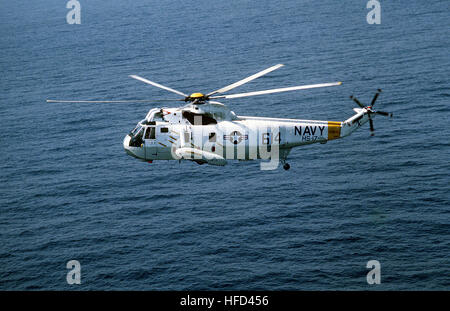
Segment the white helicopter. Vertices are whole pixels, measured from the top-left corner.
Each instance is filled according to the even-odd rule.
[[[286,161],[292,148],[315,143],[322,143],[347,136],[367,122],[369,122],[372,136],[374,132],[373,117],[378,114],[384,116],[392,117],[391,113],[372,110],[381,90],[379,88],[369,106],[365,106],[353,96],[350,96],[360,108],[353,108],[356,114],[344,121],[327,121],[241,116],[237,115],[226,106],[214,99],[229,99],[284,92],[342,85],[340,82],[306,85],[227,95],[224,93],[282,67],[284,64],[278,64],[232,84],[206,94],[196,92],[189,95],[168,87],[135,75],[129,76],[135,79],[171,92],[184,97],[172,101],[185,101],[186,105],[176,108],[153,108],[123,140],[123,146],[127,154],[150,163],[155,160],[187,160],[202,164],[225,166],[228,160],[243,160],[270,159],[271,166],[262,169],[275,169],[280,162],[286,171],[291,167]],[[134,102],[152,102],[145,100],[88,101],[46,100],[49,102],[90,102],[101,103]]]

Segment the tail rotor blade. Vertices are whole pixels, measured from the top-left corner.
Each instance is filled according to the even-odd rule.
[[[376,114],[378,114],[388,117],[393,117],[393,114],[391,113],[386,112],[382,111],[376,111]]]
[[[369,116],[369,122],[370,126],[371,136],[374,136],[374,130],[375,132],[374,128],[373,121]]]
[[[350,97],[356,104],[362,108],[365,108],[365,106],[360,102],[359,101],[357,98],[352,95]]]
[[[375,94],[370,105],[372,107],[373,107],[378,97],[382,90],[380,89],[379,88],[376,94]]]

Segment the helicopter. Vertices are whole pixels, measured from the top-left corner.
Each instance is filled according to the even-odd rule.
[[[227,106],[216,100],[238,98],[325,87],[338,86],[343,82],[336,82],[296,86],[234,94],[224,94],[229,91],[284,66],[283,64],[278,64],[207,94],[198,92],[187,94],[136,75],[129,75],[134,79],[181,96],[181,98],[163,101],[181,101],[186,103],[179,107],[151,108],[147,114],[123,140],[123,148],[127,154],[142,161],[151,163],[156,160],[184,160],[223,167],[230,160],[239,160],[243,161],[267,159],[261,163],[261,169],[276,169],[280,163],[286,171],[291,167],[287,160],[292,148],[317,143],[324,144],[331,140],[339,139],[348,136],[369,121],[371,135],[374,135],[373,118],[377,115],[392,117],[392,113],[374,110],[373,107],[382,89],[378,89],[369,105],[365,106],[355,96],[349,96],[360,108],[353,108],[355,114],[344,121],[324,121],[235,115]],[[156,100],[75,101],[56,100],[47,100],[47,102],[98,103],[153,102]]]

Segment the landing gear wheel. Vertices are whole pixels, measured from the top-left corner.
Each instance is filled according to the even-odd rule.
[[[290,169],[290,165],[287,163],[286,162],[283,166],[284,170],[289,170]]]

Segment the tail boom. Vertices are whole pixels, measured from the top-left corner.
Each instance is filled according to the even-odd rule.
[[[343,122],[342,121],[341,136],[339,137],[344,137],[349,135],[356,130],[369,121],[369,113],[367,109],[365,108],[354,108],[354,111],[357,113],[351,117]]]

